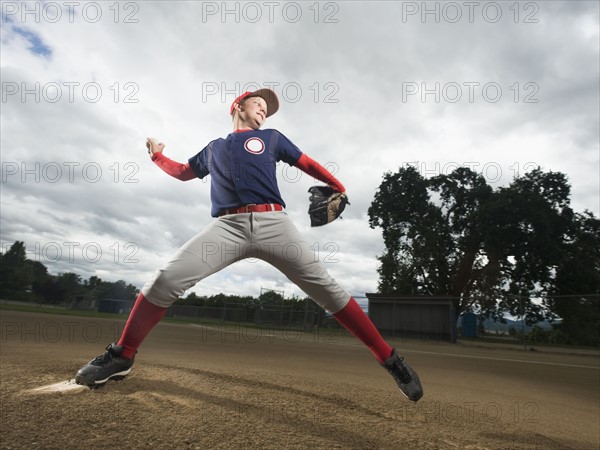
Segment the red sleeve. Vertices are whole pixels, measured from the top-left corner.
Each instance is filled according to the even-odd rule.
[[[153,154],[151,158],[159,168],[160,167],[164,172],[178,179],[183,181],[187,181],[197,177],[191,168],[189,164],[190,163],[182,164],[174,161],[165,156],[160,152],[158,152]]]
[[[345,192],[344,186],[325,168],[304,153],[303,153],[296,163],[295,166],[304,172],[318,180],[325,183],[337,191],[341,192]]]

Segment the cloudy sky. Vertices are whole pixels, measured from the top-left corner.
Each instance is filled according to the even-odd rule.
[[[1,197],[1,240],[3,252],[16,240],[25,241],[29,257],[43,262],[52,273],[74,271],[85,279],[93,275],[112,281],[123,279],[140,287],[180,246],[210,223],[209,180],[181,182],[165,174],[149,160],[144,144],[148,135],[166,143],[165,155],[183,163],[210,142],[231,132],[229,105],[239,93],[261,87],[272,87],[280,97],[281,109],[264,127],[278,129],[310,156],[331,169],[347,188],[351,203],[342,220],[321,228],[309,228],[307,191],[316,181],[283,164],[278,166],[279,184],[290,214],[332,274],[350,293],[358,296],[377,291],[377,256],[384,250],[380,230],[369,229],[367,211],[384,173],[411,163],[426,176],[446,173],[463,164],[484,175],[492,186],[507,185],[513,177],[536,167],[566,173],[572,186],[572,208],[599,212],[599,3],[595,1],[475,2],[157,2],[3,2],[2,7],[1,60],[2,99],[1,131],[2,186]],[[283,290],[286,296],[303,294],[267,263],[252,261],[240,262],[201,282],[193,290],[201,295],[226,294],[259,295],[262,289]]]

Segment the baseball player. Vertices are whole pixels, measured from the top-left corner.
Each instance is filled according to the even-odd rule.
[[[246,92],[235,99],[230,108],[234,131],[226,137],[214,140],[184,164],[173,161],[163,154],[164,144],[149,138],[146,145],[152,161],[166,173],[182,181],[211,176],[211,215],[215,218],[205,229],[185,243],[165,265],[145,284],[134,305],[119,341],[108,346],[105,352],[82,367],[76,374],[76,383],[94,387],[102,385],[111,378],[121,378],[129,374],[138,348],[152,328],[160,321],[169,306],[199,281],[244,258],[259,258],[275,266],[318,304],[331,313],[336,320],[367,346],[381,365],[392,375],[401,391],[410,400],[417,401],[423,396],[423,390],[416,372],[385,341],[355,300],[332,279],[321,262],[315,259],[307,241],[299,233],[285,211],[285,203],[281,196],[276,179],[276,163],[282,160],[344,194],[346,189],[331,173],[304,153],[279,131],[272,129],[260,129],[266,119],[277,112],[280,103],[272,89],[261,89],[254,92]]]

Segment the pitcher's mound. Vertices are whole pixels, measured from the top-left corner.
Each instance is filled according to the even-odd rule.
[[[27,390],[26,393],[33,394],[61,393],[77,393],[89,391],[90,389],[89,387],[82,385],[76,384],[74,379],[69,380],[48,385]]]

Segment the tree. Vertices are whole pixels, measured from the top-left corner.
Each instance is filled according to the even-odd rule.
[[[42,302],[48,301],[44,287],[45,287],[52,277],[48,272],[47,268],[39,261],[35,261],[27,260],[27,264],[29,264],[31,268],[32,276],[32,291],[34,295],[36,300]]]
[[[73,297],[84,295],[92,295],[97,298],[107,298],[129,300],[134,300],[140,292],[136,287],[121,280],[114,282],[106,282],[97,277],[93,276],[82,282],[81,277],[75,273],[71,272],[60,273],[55,276],[48,273],[48,269],[40,262],[27,259],[24,242],[16,241],[5,254],[0,254],[0,298],[7,298],[21,300],[37,300],[54,304],[68,301]]]
[[[563,256],[573,220],[573,212],[570,207],[570,187],[564,174],[553,172],[544,173],[538,168],[514,180],[509,187],[499,189],[485,208],[487,235],[485,253],[497,259],[495,265],[499,273],[499,284],[492,288],[493,296],[503,298],[503,309],[514,315],[525,315],[526,321],[530,324],[551,316],[543,304],[527,301],[531,298],[546,298],[554,284],[555,268]],[[490,310],[495,305],[488,304]]]
[[[526,319],[532,323],[538,320],[547,312],[531,299],[547,294],[552,285],[553,269],[560,260],[573,215],[569,205],[570,188],[563,174],[536,169],[513,181],[510,186],[493,191],[482,176],[463,166],[448,174],[425,179],[412,167],[405,167],[394,173],[386,173],[368,212],[370,227],[382,227],[385,251],[379,258],[379,291],[387,294],[446,295],[453,297],[457,316],[464,310],[475,308],[492,317],[499,318],[507,311],[516,314],[523,304]]]
[[[134,286],[125,282],[124,280],[119,280],[115,282],[102,282],[100,291],[102,298],[118,299],[123,300],[135,300],[138,294],[139,294],[139,290]]]
[[[269,290],[265,290],[259,295],[258,299],[258,303],[263,305],[268,304],[272,305],[277,304],[282,304],[284,299],[282,295],[275,291]]]
[[[439,261],[439,254],[446,255],[443,249],[444,235],[441,212],[430,200],[427,181],[412,167],[402,169],[396,174],[386,173],[369,211],[370,225],[374,229],[377,225],[383,229],[383,237],[386,250],[379,258],[381,265],[378,270],[380,275],[379,288],[381,293],[436,294],[442,289],[431,280],[439,271],[435,261]],[[445,259],[441,265],[447,264]]]
[[[69,297],[71,297],[81,293],[82,292],[81,277],[73,272],[66,272],[64,273],[59,273],[56,279],[57,285],[63,289],[65,293],[65,300]]]
[[[204,298],[197,296],[197,294],[193,292],[191,292],[184,298],[182,297],[178,299],[178,300],[174,303],[178,305],[193,306],[203,306],[204,304]]]
[[[29,300],[33,278],[32,266],[27,263],[26,251],[24,242],[20,241],[16,241],[5,254],[0,254],[0,297],[5,298],[21,300]]]
[[[556,328],[569,337],[569,343],[596,346],[600,345],[600,220],[594,217],[591,212],[586,211],[582,214],[575,214],[570,240],[567,245],[562,259],[556,268],[555,282],[549,300],[549,307],[563,320]]]
[[[95,276],[90,276],[89,280],[84,280],[84,286],[85,286],[87,290],[91,291],[97,288],[102,284],[102,280],[99,277]]]
[[[57,304],[65,301],[67,297],[67,290],[63,287],[56,281],[56,277],[51,276],[41,284],[38,290],[39,293],[42,297],[45,303]]]

